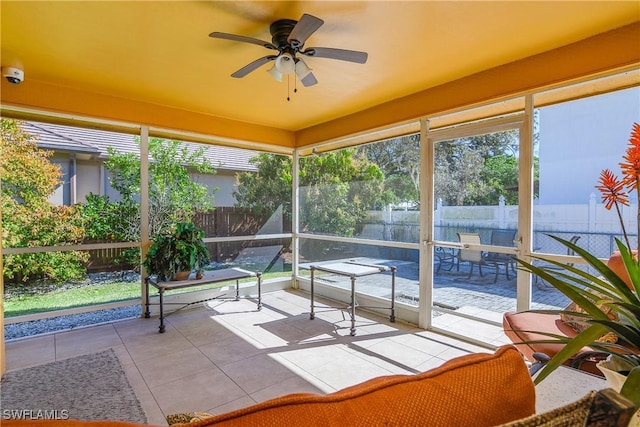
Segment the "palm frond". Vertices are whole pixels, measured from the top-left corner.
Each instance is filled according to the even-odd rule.
[[[580,352],[583,348],[588,346],[595,341],[606,332],[606,328],[602,325],[594,324],[573,338],[566,341],[566,345],[546,364],[535,379],[534,381],[537,385],[552,372],[560,366]]]

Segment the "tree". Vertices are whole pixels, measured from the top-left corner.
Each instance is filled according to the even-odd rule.
[[[507,155],[497,155],[486,159],[482,175],[482,179],[487,185],[489,189],[486,194],[474,200],[473,204],[483,205],[496,204],[495,201],[499,200],[500,196],[504,196],[506,205],[518,205],[518,160],[516,157]]]
[[[349,236],[356,234],[358,225],[366,216],[366,211],[376,204],[381,202],[383,195],[383,176],[380,169],[362,156],[356,156],[356,149],[344,149],[338,151],[305,157],[300,160],[300,230],[307,232]],[[238,189],[234,194],[237,201],[237,206],[252,209],[255,213],[264,214],[273,212],[281,206],[287,219],[291,217],[292,173],[292,160],[288,157],[269,154],[260,154],[250,161],[258,168],[257,173],[245,172],[237,174]]]
[[[501,196],[505,197],[507,204],[517,204],[518,178],[518,144],[516,131],[504,131],[448,141],[438,142],[435,147],[435,198],[441,198],[446,205],[485,205],[497,204]],[[385,188],[391,203],[410,203],[419,209],[420,151],[420,135],[413,134],[361,146],[357,149],[372,162],[379,166],[385,177]]]
[[[435,147],[435,199],[442,198],[444,205],[498,205],[500,196],[504,196],[509,203],[517,203],[518,144],[516,131],[504,131],[447,141],[438,142]]]
[[[485,192],[485,183],[480,179],[483,165],[483,159],[480,153],[465,145],[460,145],[450,141],[446,141],[436,144],[435,167],[435,188],[434,192],[436,200],[441,198],[446,205],[462,206],[465,200],[469,198]]]
[[[302,231],[345,236],[353,236],[359,231],[357,227],[366,217],[367,210],[382,202],[384,190],[382,173],[377,165],[370,162],[362,156],[356,156],[356,149],[343,149],[338,151],[302,158],[300,166],[300,222]]]
[[[149,143],[149,227],[151,238],[177,222],[190,222],[196,212],[203,212],[213,209],[213,196],[209,194],[209,187],[199,183],[190,176],[190,170],[199,173],[214,174],[215,170],[210,161],[206,158],[202,147],[192,150],[181,141],[150,138]],[[108,148],[109,159],[104,164],[111,174],[110,182],[114,189],[120,193],[122,200],[119,204],[127,215],[123,215],[122,232],[126,240],[140,240],[140,215],[139,211],[140,183],[140,162],[138,154],[128,153],[120,153],[112,147]]]
[[[419,209],[420,203],[419,190],[420,168],[420,138],[419,134],[413,134],[361,146],[358,149],[367,159],[378,166],[384,174],[386,192],[391,203],[408,203]]]
[[[256,214],[269,216],[282,207],[284,216],[290,220],[292,211],[291,203],[292,199],[292,161],[290,157],[281,155],[261,153],[250,159],[250,163],[257,168],[257,172],[242,172],[236,174],[237,188],[234,194],[236,201],[236,206],[248,209]]]
[[[80,243],[84,234],[83,222],[76,207],[70,206],[56,206],[49,202],[48,198],[60,183],[62,174],[60,168],[49,160],[52,152],[38,149],[35,138],[21,129],[20,122],[8,119],[1,119],[0,174],[2,182],[1,206],[3,211],[2,240],[3,247],[35,247],[68,245]],[[9,281],[28,281],[34,279],[46,279],[58,282],[82,277],[85,272],[84,263],[87,259],[86,253],[72,251],[24,254],[5,255],[3,274]]]

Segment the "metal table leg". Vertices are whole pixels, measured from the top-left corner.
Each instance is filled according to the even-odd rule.
[[[159,332],[161,333],[165,332],[164,318],[163,303],[164,288],[160,286],[159,291],[159,317],[160,321]]]
[[[391,322],[395,322],[395,286],[396,272],[397,268],[395,266],[391,267],[391,279],[392,277],[391,286],[391,301],[390,320]]]
[[[310,285],[310,319],[314,319],[315,318],[314,309],[314,276],[315,268],[311,265],[310,272],[310,276],[311,280]]]
[[[262,275],[261,271],[256,273],[257,277],[258,296],[258,300],[257,307],[258,311],[261,310],[262,306],[261,297],[261,285]]]
[[[355,325],[356,321],[355,316],[355,307],[356,303],[355,294],[355,283],[356,279],[354,275],[350,276],[351,280],[351,308],[350,306],[351,323],[350,335],[355,337],[356,333],[356,329]]]
[[[145,319],[150,317],[150,312],[149,305],[150,307],[149,287],[149,280],[150,280],[147,276],[144,280],[144,281],[146,288],[145,309],[144,315]]]

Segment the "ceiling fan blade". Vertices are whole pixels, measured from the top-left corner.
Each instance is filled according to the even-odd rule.
[[[277,55],[270,55],[257,59],[238,70],[230,76],[236,78],[241,78],[263,65],[277,58]]]
[[[287,40],[294,48],[302,46],[310,36],[324,24],[324,20],[308,14],[303,14],[303,15],[291,31],[287,39]]]
[[[231,34],[219,32],[213,32],[209,34],[209,37],[229,40],[250,43],[262,46],[270,49],[277,50],[276,46],[269,42],[250,37]]]
[[[303,86],[307,87],[312,86],[318,83],[318,82],[314,75],[310,71],[301,81],[303,85]]]
[[[308,56],[315,57],[328,58],[346,61],[363,64],[367,62],[368,56],[367,52],[363,52],[332,48],[316,47],[307,49],[301,53]]]

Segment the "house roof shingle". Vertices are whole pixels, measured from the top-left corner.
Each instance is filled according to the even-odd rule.
[[[135,135],[91,129],[36,122],[23,122],[22,127],[28,133],[36,137],[40,148],[61,152],[78,153],[87,154],[95,158],[106,159],[108,155],[108,147],[113,147],[122,153],[139,153]],[[205,157],[213,164],[215,168],[236,171],[253,171],[257,169],[248,161],[259,153],[255,151],[214,145],[188,143],[187,148],[191,152],[200,147],[205,147]]]

